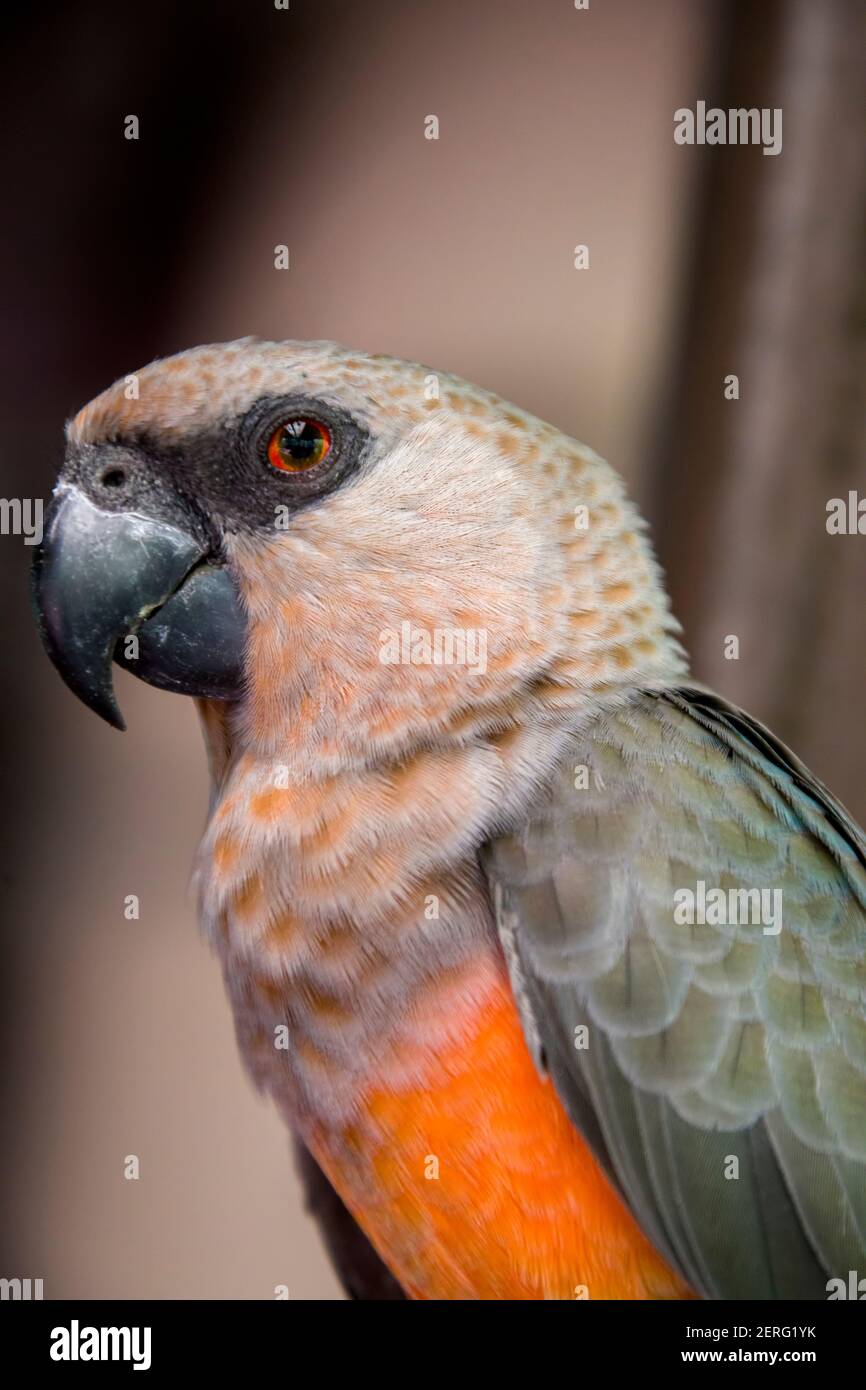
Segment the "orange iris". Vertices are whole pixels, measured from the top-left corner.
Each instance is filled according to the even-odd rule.
[[[316,420],[300,417],[283,422],[272,434],[267,449],[267,457],[272,466],[283,471],[296,472],[312,468],[325,458],[331,447],[331,436],[328,428]]]

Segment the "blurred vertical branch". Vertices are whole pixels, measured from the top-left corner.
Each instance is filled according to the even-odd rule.
[[[767,5],[734,4],[723,11],[727,54],[707,96],[708,106],[783,108],[783,152],[766,157],[756,148],[716,147],[701,151],[705,178],[702,216],[696,226],[692,279],[655,478],[661,548],[697,676],[749,707],[788,740],[863,821],[866,816],[866,742],[840,735],[861,707],[866,669],[862,597],[866,572],[866,537],[828,535],[826,502],[864,484],[866,416],[858,390],[866,363],[864,324],[866,170],[863,149],[866,109],[864,10],[857,0],[775,0]],[[724,377],[739,376],[740,400],[724,399]],[[739,637],[739,661],[725,660],[724,638]]]

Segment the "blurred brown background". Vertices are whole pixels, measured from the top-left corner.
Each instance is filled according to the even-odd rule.
[[[6,17],[0,90],[3,167],[2,489],[5,497],[47,496],[61,455],[63,419],[114,378],[186,345],[238,336],[325,337],[432,363],[496,390],[591,444],[621,470],[650,520],[699,676],[764,719],[866,821],[864,537],[826,535],[826,500],[864,485],[864,211],[862,6],[852,1],[593,0],[583,13],[569,0],[293,0],[287,13],[268,0],[152,1],[145,7],[88,3]],[[204,758],[192,705],[117,676],[129,733],[120,737],[73,700],[42,655],[27,607],[28,547],[8,535],[0,538],[3,579],[3,1086],[1,1275],[45,1279],[45,1296],[267,1298],[284,1282],[295,1299],[341,1296],[301,1202],[281,1124],[242,1076],[217,967],[199,937],[185,889],[207,802]],[[676,146],[672,112],[696,103],[784,108],[783,151]],[[273,269],[275,244],[290,246],[291,271]],[[140,895],[141,921],[124,920],[123,898]],[[573,270],[575,244],[590,246],[590,270]],[[740,400],[724,400],[723,377],[740,375]],[[140,1181],[123,1180],[124,1156],[140,1157]],[[726,635],[740,636],[740,660],[723,659]],[[127,114],[140,117],[140,140],[123,139]],[[424,118],[439,117],[440,140],[424,140]]]

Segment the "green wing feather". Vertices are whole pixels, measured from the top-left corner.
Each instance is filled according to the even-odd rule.
[[[701,1294],[719,1298],[826,1298],[827,1279],[866,1271],[866,839],[845,810],[765,728],[708,691],[689,689],[641,692],[576,736],[544,803],[521,829],[488,845],[483,856],[529,1026],[566,1106],[608,1167],[650,1238]],[[678,889],[699,893],[699,880],[739,907],[718,923],[677,921]],[[781,928],[767,915],[755,922],[738,890],[781,891]]]

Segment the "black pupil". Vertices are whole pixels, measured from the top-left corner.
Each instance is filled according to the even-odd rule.
[[[319,426],[307,420],[299,419],[288,423],[283,427],[280,443],[281,451],[295,461],[302,463],[314,458],[322,445],[322,433]]]

